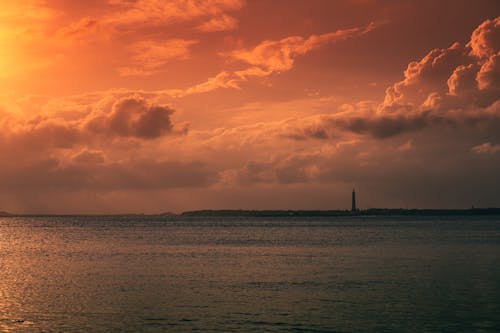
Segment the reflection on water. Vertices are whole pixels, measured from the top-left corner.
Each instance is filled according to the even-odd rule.
[[[243,332],[368,332],[379,331],[492,332],[500,330],[500,217],[397,218],[251,219],[187,219],[135,217],[70,217],[0,218],[0,332],[113,332],[214,331]]]

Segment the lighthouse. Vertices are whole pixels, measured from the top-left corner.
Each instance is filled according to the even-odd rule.
[[[351,212],[355,213],[357,211],[356,204],[356,196],[355,189],[353,189],[352,194],[352,205]]]

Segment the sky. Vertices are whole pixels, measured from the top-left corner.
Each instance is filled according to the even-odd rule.
[[[356,189],[359,208],[445,208],[500,207],[500,2],[496,0],[463,1],[397,0],[169,0],[3,0],[0,10],[0,211],[19,213],[71,214],[156,213],[204,209],[349,209],[352,189]]]

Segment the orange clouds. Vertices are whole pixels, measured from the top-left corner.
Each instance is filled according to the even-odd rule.
[[[159,25],[177,23],[175,22],[215,17],[222,15],[226,12],[237,10],[243,6],[244,2],[241,0],[204,0],[206,1],[192,0],[185,1],[183,0],[165,1],[159,0],[148,0],[130,1],[114,0],[110,2],[120,8],[118,12],[107,16],[107,21],[116,24],[144,24]]]
[[[447,89],[446,80],[456,67],[464,63],[467,57],[461,44],[455,43],[447,49],[434,49],[419,61],[414,61],[410,63],[404,73],[405,80],[396,83],[387,89],[384,104],[383,106],[386,110],[392,106],[408,103],[416,105],[425,101],[429,94],[436,91],[442,93]]]
[[[478,73],[476,78],[478,85],[479,89],[484,90],[490,89],[500,93],[500,50],[498,53],[490,56],[481,67]]]
[[[481,59],[485,59],[495,54],[495,50],[500,50],[500,17],[496,18],[491,20],[491,19],[485,21],[476,28],[472,34],[470,41],[468,45],[471,49],[470,54]]]
[[[489,142],[488,142],[472,147],[472,151],[478,154],[494,154],[498,152],[500,152],[500,145],[493,145]]]
[[[343,29],[332,32],[319,35],[312,35],[307,38],[299,36],[293,36],[275,41],[268,40],[264,41],[252,49],[248,50],[246,49],[236,50],[231,52],[230,56],[236,59],[258,67],[265,73],[277,72],[290,70],[293,66],[295,57],[305,54],[313,50],[323,47],[323,46],[359,36],[372,30],[376,27],[376,23],[370,23],[368,26],[349,29]]]
[[[172,39],[171,40],[161,41],[143,41],[132,44],[129,49],[132,54],[131,61],[127,67],[123,67],[119,69],[120,74],[124,76],[141,75],[150,75],[160,70],[163,65],[174,59],[185,59],[189,57],[190,53],[190,47],[199,42],[196,40]]]
[[[66,86],[60,82],[68,79],[72,75],[102,75],[103,69],[108,69],[122,76],[150,76],[164,71],[165,65],[171,61],[189,58],[191,47],[200,40],[195,35],[231,30],[238,26],[238,20],[231,15],[242,8],[245,4],[242,0],[176,1],[145,0],[135,1],[122,1],[118,0],[98,2],[87,5],[33,0],[3,2],[0,11],[0,77],[14,77],[20,73],[27,76],[39,74],[58,74],[64,78],[53,75],[56,80],[54,86]],[[15,78],[22,82],[28,81],[27,77]],[[110,80],[110,74],[106,72],[106,80]],[[84,67],[83,73],[74,73]]]
[[[396,83],[387,89],[384,103],[379,106],[379,112],[392,112],[399,109],[409,108],[416,111],[420,110],[445,111],[458,108],[465,109],[478,108],[476,112],[482,112],[482,107],[488,107],[498,100],[500,93],[500,45],[497,41],[500,33],[500,18],[483,22],[473,33],[469,42],[465,47],[457,43],[445,49],[434,49],[419,61],[411,62],[405,71],[405,80]]]
[[[95,145],[100,146],[106,142],[110,143],[114,140],[129,139],[150,140],[159,138],[169,134],[179,133],[185,133],[185,129],[174,130],[174,125],[171,120],[174,110],[167,106],[154,104],[138,96],[131,96],[121,98],[105,97],[94,104],[87,104],[85,109],[67,118],[59,108],[64,106],[60,104],[52,104],[53,109],[45,116],[11,115],[3,114],[1,124],[3,132],[1,139],[13,146],[19,146],[22,150],[49,151],[53,149],[72,149],[76,147]]]
[[[364,110],[360,116],[353,112],[331,116],[323,120],[323,126],[352,131],[356,133],[367,133],[381,138],[434,125],[471,126],[488,123],[496,128],[500,119],[500,45],[495,37],[500,33],[500,17],[493,20],[488,20],[475,29],[467,46],[456,43],[445,49],[434,49],[420,60],[411,62],[404,73],[404,79],[387,88],[384,102],[377,105],[377,112]]]
[[[172,124],[169,116],[175,111],[166,106],[154,105],[141,98],[135,97],[128,97],[116,101],[112,106],[111,111],[107,114],[97,113],[92,114],[86,119],[84,127],[93,133],[114,136],[133,137],[147,139],[155,139],[172,131]]]
[[[229,71],[223,71],[201,83],[184,90],[170,91],[171,95],[178,97],[199,93],[206,93],[221,88],[231,88],[240,89],[240,84],[249,80],[254,77],[263,77],[268,76],[276,72],[284,72],[292,69],[296,57],[322,47],[326,45],[357,37],[369,32],[377,27],[376,23],[371,23],[365,27],[358,27],[350,29],[343,29],[332,32],[319,35],[312,35],[307,38],[296,36],[287,37],[277,41],[272,41],[268,40],[264,41],[250,50],[244,49],[235,50],[228,54],[222,54],[238,60],[242,61],[253,66],[231,72]]]
[[[5,94],[0,104],[0,153],[7,158],[0,160],[0,202],[15,202],[1,211],[19,207],[19,211],[57,211],[57,200],[68,197],[75,207],[94,212],[104,207],[113,212],[179,210],[196,198],[196,208],[204,208],[209,199],[213,208],[247,207],[247,201],[235,198],[238,193],[256,199],[254,207],[286,208],[304,202],[300,198],[322,187],[325,200],[319,207],[311,203],[303,208],[332,208],[332,188],[351,190],[353,182],[370,189],[380,184],[381,193],[398,183],[415,189],[426,184],[448,186],[451,180],[467,178],[470,169],[485,175],[498,166],[500,135],[500,48],[498,40],[500,18],[486,20],[473,31],[468,43],[452,43],[467,38],[461,33],[437,38],[411,49],[412,35],[404,28],[409,15],[381,24],[392,11],[381,10],[393,5],[384,3],[380,11],[365,13],[349,2],[281,2],[222,0],[197,1],[115,0],[100,2],[29,2],[29,8],[46,8],[48,12],[28,13],[22,20],[13,18],[20,10],[13,1],[6,8],[17,8],[0,24],[10,29],[0,30],[0,66],[9,70],[18,54],[26,54],[19,67],[49,59],[53,67],[21,77],[16,85],[3,80]],[[271,192],[279,195],[285,207],[266,199]],[[156,204],[148,206],[150,195],[157,196]],[[57,198],[51,205],[39,197]],[[336,14],[347,7],[349,15]],[[141,206],[131,197],[148,203]],[[375,1],[370,8],[380,7]]]
[[[197,28],[198,30],[204,32],[215,32],[231,30],[235,29],[238,25],[238,21],[235,18],[225,14],[220,15],[216,16],[201,24]]]
[[[58,35],[70,38],[84,36],[89,39],[96,39],[103,38],[95,32],[106,35],[119,35],[135,33],[153,28],[157,29],[185,22],[194,22],[193,30],[208,32],[228,30],[237,27],[237,20],[226,13],[238,10],[244,5],[243,0],[207,0],[203,1],[191,0],[176,0],[172,1],[150,0],[129,1],[125,0],[110,0],[111,7],[100,16],[92,17],[85,17],[59,30]]]
[[[474,64],[470,64],[466,65],[460,65],[455,68],[453,72],[448,79],[447,83],[449,92],[452,95],[456,96],[465,94],[474,90],[477,86],[476,76],[477,72],[477,66]]]

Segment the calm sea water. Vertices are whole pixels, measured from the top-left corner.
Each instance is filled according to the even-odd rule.
[[[0,332],[181,332],[186,331],[221,332],[500,332],[500,217],[404,217],[277,219],[116,217],[79,217],[0,218]]]

